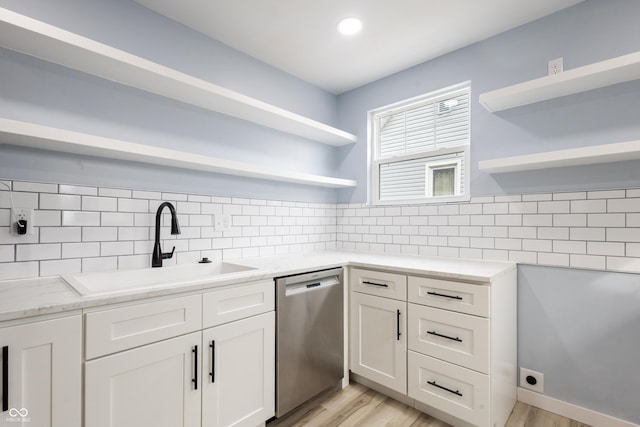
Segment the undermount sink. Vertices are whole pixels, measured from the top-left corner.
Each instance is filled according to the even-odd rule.
[[[162,288],[179,285],[205,283],[209,280],[216,280],[257,269],[251,267],[224,262],[205,264],[194,264],[142,269],[92,273],[62,276],[62,278],[80,294],[84,296],[90,296]]]

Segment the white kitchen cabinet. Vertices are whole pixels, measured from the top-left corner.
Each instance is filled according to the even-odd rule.
[[[366,270],[367,269],[351,268],[350,275],[351,291],[364,293],[372,295],[406,301],[407,295],[407,279],[406,275],[385,272]]]
[[[408,276],[409,321],[408,326],[408,396],[428,406],[452,415],[459,419],[478,427],[500,427],[504,426],[516,401],[516,355],[517,293],[516,272],[514,268],[488,282],[471,283],[414,276]]]
[[[482,317],[489,317],[491,308],[490,297],[490,287],[485,284],[481,285],[447,280],[410,276],[408,279],[408,298],[409,302]]]
[[[0,353],[2,368],[2,406],[0,414],[0,427],[22,425],[34,427],[80,427],[82,423],[82,384],[81,380],[82,352],[82,323],[80,315],[40,321],[0,328]]]
[[[407,385],[407,368],[406,359],[407,343],[405,330],[406,318],[406,302],[352,291],[350,298],[351,318],[351,371],[355,373],[401,393],[405,394]]]
[[[350,282],[351,338],[351,371],[365,379],[385,387],[378,389],[388,394],[390,389],[404,395],[392,397],[406,399],[422,411],[435,414],[449,424],[484,427],[503,427],[516,401],[516,313],[517,299],[516,270],[512,269],[491,279],[470,282],[433,277],[423,277],[405,274],[401,271],[383,271],[352,269]]]
[[[408,307],[408,349],[425,354],[487,374],[489,373],[490,348],[489,329],[489,319],[411,303]]]
[[[85,358],[89,360],[102,356],[141,346],[201,329],[202,321],[202,295],[189,295],[141,303],[131,304],[108,309],[102,309],[95,311],[88,311],[85,316],[85,327],[88,332],[85,338]]]
[[[254,427],[275,415],[275,311],[267,313],[204,330],[202,334],[203,363],[202,388],[202,427],[208,427]]]
[[[418,401],[456,417],[475,426],[491,426],[492,408],[491,403],[492,399],[490,383],[490,377],[475,371],[412,351],[408,351],[409,374],[409,396],[414,398]],[[501,425],[496,422],[494,427],[505,426],[503,421]]]
[[[275,297],[274,284],[273,280],[265,280],[259,282],[206,292],[202,295],[202,307],[203,305],[202,318],[203,328],[207,328],[275,310]]]
[[[201,423],[201,371],[200,367],[201,355],[201,332],[189,334],[86,362],[85,367],[85,426],[98,427],[138,427],[142,426],[165,427],[199,427]]]
[[[275,408],[275,308],[273,281],[267,280],[183,296],[170,297],[89,310],[85,313],[86,336],[85,393],[85,427],[185,427],[214,426],[255,427],[273,416]]]

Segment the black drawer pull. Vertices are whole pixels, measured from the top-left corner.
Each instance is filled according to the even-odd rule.
[[[194,384],[194,390],[198,390],[198,345],[196,345],[192,348],[192,352],[194,355],[194,377],[192,381]]]
[[[460,342],[463,340],[458,337],[457,337],[454,338],[446,335],[440,334],[435,331],[427,331],[427,333],[432,335],[444,338],[455,341]]]
[[[442,294],[435,292],[427,292],[427,294],[437,296],[442,297],[459,300],[462,300],[463,298],[459,296],[454,296],[450,295]]]
[[[461,397],[463,396],[462,393],[459,392],[459,390],[454,391],[446,387],[442,386],[438,384],[434,381],[427,381],[427,383],[435,387],[442,389],[451,393],[457,395]]]
[[[375,286],[388,288],[389,287],[388,284],[374,283],[376,282],[367,281],[363,281],[362,283],[367,285],[371,285]]]
[[[2,412],[8,411],[9,407],[8,396],[9,390],[9,347],[5,345],[2,349],[2,379],[3,377],[2,386]]]

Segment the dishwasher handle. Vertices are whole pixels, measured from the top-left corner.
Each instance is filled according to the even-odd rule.
[[[315,280],[296,283],[287,284],[285,287],[285,295],[286,297],[304,293],[317,291],[341,284],[339,276],[332,276]]]

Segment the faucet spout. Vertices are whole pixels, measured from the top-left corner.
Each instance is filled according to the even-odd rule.
[[[163,253],[160,244],[160,224],[162,211],[165,207],[169,208],[171,216],[171,235],[177,235],[181,233],[175,208],[170,202],[163,202],[157,209],[155,221],[155,240],[152,258],[152,267],[162,267],[163,263],[162,260],[172,258],[175,251],[175,245],[170,253]]]

